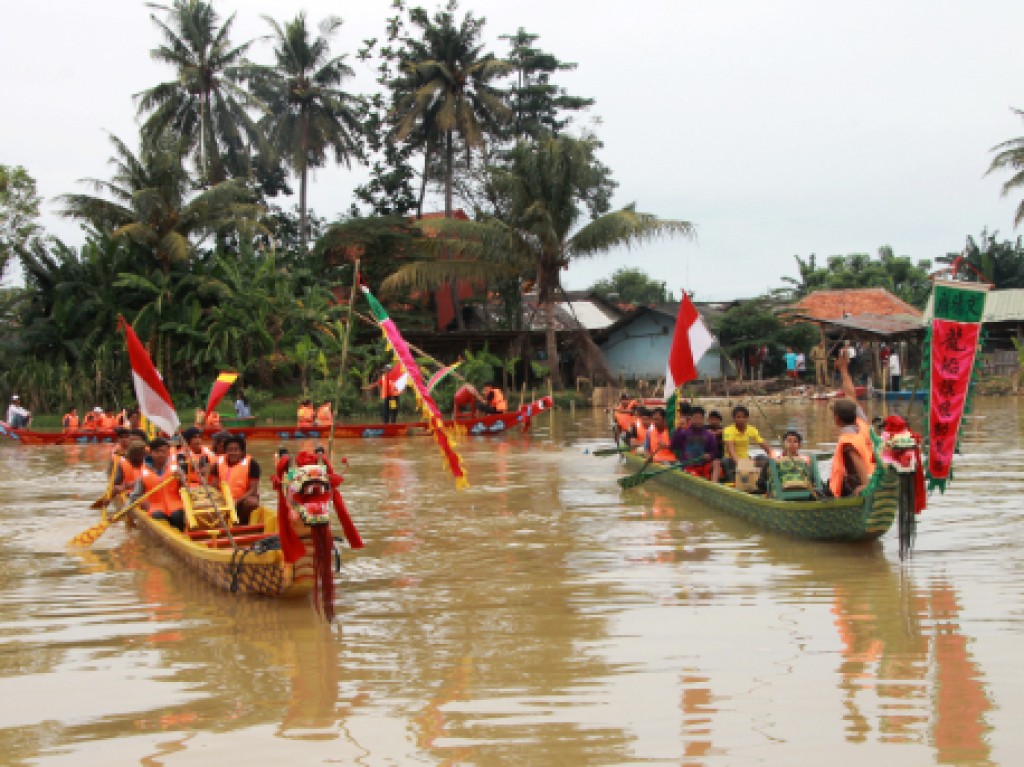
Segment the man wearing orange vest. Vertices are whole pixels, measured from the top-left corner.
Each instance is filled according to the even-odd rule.
[[[397,423],[398,397],[399,392],[395,390],[393,364],[388,364],[376,382],[364,388],[366,389],[379,388],[381,400],[381,413],[382,423]]]
[[[297,425],[300,427],[309,427],[314,425],[314,411],[311,400],[307,399],[302,401],[297,412]]]
[[[131,491],[142,476],[142,471],[145,464],[147,449],[145,441],[133,436],[130,442],[125,455],[119,459],[114,480],[113,497],[121,493]]]
[[[332,425],[334,418],[330,401],[325,401],[316,409],[315,421],[315,425],[318,426],[328,427]]]
[[[216,462],[216,457],[211,449],[202,444],[202,430],[197,427],[190,427],[181,433],[185,443],[182,449],[188,465],[187,483],[191,486],[202,486],[204,478],[209,477],[210,467]]]
[[[672,435],[668,428],[666,417],[666,412],[664,408],[656,408],[653,412],[651,424],[646,433],[644,445],[644,452],[649,460],[667,463],[676,461],[677,457],[670,447]]]
[[[482,390],[483,400],[482,409],[489,414],[507,413],[507,404],[504,395],[500,389],[489,384],[484,386]]]
[[[260,467],[257,461],[246,453],[245,439],[240,435],[231,435],[225,441],[225,457],[217,466],[218,475],[221,481],[227,484],[235,503],[236,512],[241,524],[248,524],[251,514],[259,505],[258,489],[260,476]]]
[[[841,353],[835,363],[840,373],[846,398],[838,399],[832,405],[834,421],[840,431],[832,463],[827,490],[833,497],[857,496],[867,487],[876,464],[870,425],[863,410],[857,405],[855,387],[849,372],[849,357]]]
[[[171,481],[154,494],[144,503],[153,519],[168,521],[170,525],[182,532],[185,530],[185,516],[179,490],[181,486],[178,467],[170,458],[170,442],[163,438],[157,438],[149,442],[150,455],[148,461],[143,466],[133,494],[133,499],[156,488],[169,478]]]
[[[72,407],[68,413],[63,416],[62,422],[63,430],[66,432],[73,431],[77,431],[79,427],[79,418],[76,408]]]

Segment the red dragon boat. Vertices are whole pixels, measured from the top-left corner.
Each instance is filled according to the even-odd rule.
[[[445,426],[473,436],[492,436],[501,434],[518,426],[524,431],[528,429],[533,416],[552,407],[552,397],[546,396],[521,407],[514,412],[466,417],[445,421]],[[114,442],[114,431],[47,431],[11,428],[4,423],[0,433],[26,445],[68,445]],[[337,439],[366,439],[422,436],[430,434],[425,421],[390,424],[377,423],[363,424],[335,424],[333,436]],[[245,436],[247,440],[275,440],[326,439],[330,437],[330,427],[264,426],[228,428],[231,433]],[[212,436],[213,430],[206,430],[206,437]]]

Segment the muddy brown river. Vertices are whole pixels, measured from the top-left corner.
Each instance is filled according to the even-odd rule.
[[[23,447],[4,439],[0,448],[0,764],[89,767],[103,765],[683,765],[687,767],[767,765],[1016,765],[1024,758],[1024,499],[1024,433],[1017,399],[980,400],[966,427],[954,484],[923,513],[913,558],[900,564],[894,530],[870,546],[808,544],[761,532],[654,482],[623,492],[614,480],[625,472],[618,460],[591,455],[609,444],[607,414],[586,410],[541,417],[530,434],[460,440],[472,489],[456,493],[429,438],[339,442],[335,454],[348,456],[344,497],[368,547],[346,555],[338,583],[336,623],[327,626],[308,605],[226,595],[212,590],[165,553],[118,525],[85,552],[65,549],[65,541],[97,520],[87,504],[103,491],[106,447]],[[824,406],[800,402],[767,409],[775,429],[800,428],[811,445],[833,439]],[[266,468],[275,445],[256,443],[252,450]],[[751,422],[771,433],[756,409]]]

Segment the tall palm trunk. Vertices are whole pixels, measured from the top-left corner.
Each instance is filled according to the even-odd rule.
[[[300,181],[300,233],[300,247],[303,253],[306,253],[308,236],[307,227],[307,191],[308,169],[307,161],[308,157],[308,114],[304,113],[302,117],[302,127],[300,139],[300,155],[299,159]]]
[[[557,338],[554,319],[554,304],[550,301],[545,301],[541,305],[545,320],[546,351],[548,363],[550,369],[551,383],[554,390],[562,390],[562,383],[560,371],[560,363],[557,345]]]
[[[447,131],[445,138],[445,219],[453,219],[454,152],[453,131]],[[458,293],[458,280],[453,280],[450,284],[451,299],[455,316],[457,329],[461,331],[466,329]]]

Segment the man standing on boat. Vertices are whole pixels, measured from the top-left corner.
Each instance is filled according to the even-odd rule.
[[[381,421],[385,424],[397,422],[398,402],[398,397],[400,390],[396,385],[393,364],[388,364],[376,382],[364,388],[369,389],[378,388],[380,392],[381,404]]]

